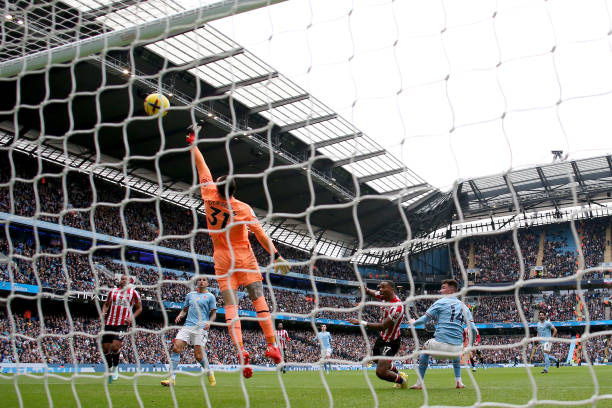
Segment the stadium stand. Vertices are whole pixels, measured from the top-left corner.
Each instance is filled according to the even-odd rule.
[[[0,187],[0,211],[28,217],[39,214],[39,220],[91,231],[93,218],[95,232],[203,255],[212,255],[212,247],[204,218],[189,211],[179,210],[168,204],[161,204],[159,209],[145,197],[132,192],[130,196],[142,199],[121,207],[120,202],[128,195],[125,189],[93,179],[97,196],[97,205],[88,210],[92,203],[92,180],[80,174],[69,174],[63,186],[60,178],[49,176],[32,181],[37,173],[33,166],[17,165],[17,175],[12,175],[6,159],[0,162],[0,181],[5,183],[13,176],[18,178],[10,187]],[[189,279],[197,272],[194,262],[180,263],[164,268],[135,259],[122,260],[117,251],[95,251],[91,258],[71,242],[63,255],[61,237],[52,233],[35,240],[32,229],[12,227],[9,236],[0,235],[0,253],[12,255],[9,263],[0,264],[0,281],[36,285],[49,292],[61,293],[67,290],[84,292],[113,287],[115,275],[127,272],[136,279],[136,286],[147,302],[173,302],[180,304],[191,288]],[[96,338],[101,322],[94,314],[72,316],[72,332],[65,315],[54,312],[43,315],[44,327],[36,315],[27,319],[19,313],[12,313],[13,323],[3,311],[0,329],[6,335],[11,331],[20,333],[14,346],[4,338],[0,350],[0,361],[41,362],[64,364],[102,362]],[[353,317],[375,321],[380,319],[380,309],[372,304],[357,311],[361,297],[357,287],[343,288],[342,294],[291,288],[291,282],[280,281],[265,292],[267,301],[279,313],[340,321]],[[575,273],[577,266],[577,247],[568,223],[519,232],[518,240],[525,264],[525,279],[562,277]],[[479,272],[471,275],[475,284],[498,284],[517,281],[520,269],[512,234],[462,239],[458,248],[465,267]],[[604,302],[609,298],[609,290],[594,288],[582,292],[582,303],[574,290],[553,294],[536,290],[519,296],[520,307],[529,321],[534,321],[538,311],[545,310],[554,322],[586,320],[585,308],[591,320],[607,319]],[[133,339],[139,345],[137,355],[128,351],[122,357],[125,363],[163,364],[167,362],[167,351],[175,329],[164,329],[163,320],[149,316],[140,320]],[[312,254],[277,242],[277,246],[287,259],[304,263],[294,267],[294,271],[306,275],[345,280],[358,280],[355,267],[349,263],[320,258],[310,261]],[[521,322],[515,296],[487,294],[471,295],[467,300],[477,323]],[[605,230],[611,219],[603,218],[577,222],[577,230],[586,266],[596,266],[604,262]],[[301,363],[314,362],[319,359],[319,348],[306,324],[293,329],[286,361]],[[365,355],[364,339],[359,331],[338,331],[332,326],[334,349],[343,351],[336,357],[347,361],[360,361]],[[212,363],[233,364],[237,362],[225,329],[213,327],[210,335],[209,354]],[[521,360],[521,347],[512,346],[483,350],[486,361],[492,363],[510,363]],[[524,339],[522,335],[484,333],[482,344],[499,346]],[[594,339],[585,347],[594,359],[603,359],[605,342]],[[410,317],[422,315],[433,300],[425,299],[408,304]],[[266,345],[260,331],[244,328],[245,339],[251,344]],[[253,240],[252,245],[261,266],[269,264],[269,255]],[[408,332],[404,337],[402,347],[406,352],[415,348]],[[241,308],[252,311],[253,307],[241,291]],[[567,354],[568,343],[555,344],[555,353]],[[215,278],[210,279],[211,290],[222,305]],[[460,270],[455,258],[451,257],[454,276],[461,281]],[[545,236],[540,266],[538,260],[539,236]],[[199,263],[198,269],[210,274],[212,266]],[[253,363],[265,363],[264,355],[254,354]],[[592,272],[590,278],[602,278],[605,272]],[[61,211],[65,198],[71,211]],[[404,298],[409,294],[401,287],[398,294]],[[425,293],[423,287],[417,287],[417,295]],[[191,235],[192,228],[199,228],[197,234]],[[130,344],[124,350],[133,350]]]

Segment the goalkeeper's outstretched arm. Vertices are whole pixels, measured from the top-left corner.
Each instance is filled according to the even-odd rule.
[[[270,255],[274,257],[274,268],[275,272],[284,275],[288,273],[290,269],[288,262],[283,258],[281,256],[274,245],[271,239],[267,235],[263,229],[261,225],[252,211],[252,217],[250,225],[249,223],[249,228],[254,234],[257,240],[262,246]]]
[[[195,161],[196,167],[198,173],[198,177],[199,183],[207,183],[213,181],[212,175],[204,159],[204,158],[195,141],[197,139],[197,135],[201,128],[201,125],[197,124],[189,127],[188,132],[186,139],[188,143],[192,145],[191,151]]]

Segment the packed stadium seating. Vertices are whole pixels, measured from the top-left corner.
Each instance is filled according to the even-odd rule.
[[[43,330],[40,320],[35,317],[27,319],[21,314],[12,313],[12,322],[3,311],[0,315],[0,332],[5,336],[11,331],[16,332],[15,349],[6,338],[0,339],[0,362],[46,362],[50,364],[99,363],[103,362],[98,345],[98,335],[100,331],[100,320],[90,317],[72,316],[73,331],[65,314],[45,314]],[[168,362],[168,353],[176,328],[162,330],[162,321],[139,321],[133,336],[127,335],[122,355],[122,362],[160,364]],[[522,362],[522,348],[516,345],[525,338],[521,335],[483,335],[481,346],[499,346],[494,349],[482,349],[486,363],[507,363]],[[287,363],[311,363],[320,360],[319,345],[312,330],[290,330],[290,340],[286,356]],[[335,351],[334,358],[348,362],[357,362],[365,358],[368,348],[361,333],[348,333],[334,332],[332,338],[332,345]],[[237,359],[226,329],[221,327],[211,327],[208,345],[209,360],[214,364],[237,364]],[[266,364],[265,352],[265,340],[259,330],[244,329],[243,334],[256,364]],[[601,336],[584,342],[591,359],[601,361],[605,348],[605,338]],[[567,356],[569,342],[555,342],[552,352],[563,359]],[[402,354],[406,355],[414,350],[414,342],[409,333],[402,337]],[[191,363],[193,358],[191,353],[183,353],[182,362]],[[541,360],[539,348],[533,358],[537,361]],[[369,335],[368,342],[372,345],[376,337]],[[424,334],[418,339],[421,344],[427,339]],[[531,344],[526,347],[526,352],[529,357]],[[569,339],[571,335],[561,335],[562,338]],[[135,341],[139,347],[131,347]]]
[[[212,256],[212,243],[208,234],[204,232],[206,225],[204,217],[187,210],[176,211],[175,207],[161,202],[158,217],[156,206],[152,199],[133,192],[127,197],[126,191],[116,186],[98,180],[94,182],[96,199],[94,207],[92,183],[85,175],[71,173],[67,178],[66,197],[61,178],[47,177],[35,183],[32,181],[37,172],[31,167],[19,167],[17,176],[28,182],[18,181],[13,183],[11,189],[7,186],[0,187],[0,211],[33,218],[38,213],[38,219],[98,233],[155,244],[161,246],[191,252],[193,239],[193,250],[198,254]],[[295,268],[295,272],[309,274],[311,270],[314,275],[347,280],[357,280],[354,268],[347,263],[324,259],[317,259],[313,265],[303,265]],[[286,259],[305,262],[311,259],[311,254],[279,243],[275,244]],[[260,265],[268,265],[271,261],[268,253],[251,237],[252,245]],[[0,183],[7,183],[12,175],[7,160],[0,160]],[[129,198],[132,200],[122,206],[122,200]],[[92,229],[91,218],[92,214],[95,221]],[[192,236],[192,230],[197,230],[196,234]]]
[[[212,246],[203,216],[162,203],[157,210],[155,203],[146,197],[130,192],[128,203],[121,202],[128,196],[124,189],[94,180],[96,198],[94,207],[92,181],[83,175],[69,174],[64,185],[61,178],[49,176],[31,183],[36,170],[27,166],[18,166],[15,183],[0,185],[0,211],[97,232],[204,255],[212,255]],[[72,248],[64,251],[60,239],[52,238],[36,242],[31,234],[23,232],[14,236],[0,235],[0,253],[13,254],[11,263],[0,265],[0,281],[37,285],[49,291],[93,291],[97,288],[113,287],[113,274],[126,272],[135,277],[138,290],[149,301],[181,302],[192,287],[189,280],[195,270],[183,266],[173,270],[160,270],[151,265],[132,263],[126,264],[109,253],[89,253]],[[4,336],[0,342],[0,361],[64,363],[101,363],[97,337],[101,322],[94,316],[72,316],[72,329],[66,316],[52,313],[44,317],[44,332],[36,316],[31,320],[17,314],[12,315],[13,321],[7,320],[6,312],[1,313],[0,331]],[[586,309],[591,320],[605,319],[604,304],[610,293],[602,290],[583,291],[583,304],[572,290],[562,294],[534,293],[519,295],[519,305],[511,295],[486,295],[470,296],[468,302],[477,323],[494,322],[520,322],[519,308],[531,322],[540,310],[545,310],[553,321],[586,320]],[[355,288],[351,296],[311,292],[276,286],[265,293],[268,302],[275,312],[309,317],[346,320],[349,316],[374,321],[381,318],[380,308],[371,304],[360,309],[360,292]],[[576,273],[578,255],[569,227],[565,225],[543,230],[546,237],[542,253],[543,272],[538,275],[531,274],[531,267],[537,264],[540,230],[519,231],[518,241],[525,265],[523,279],[563,277]],[[459,248],[464,267],[468,268],[470,245],[474,248],[473,267],[479,270],[472,283],[493,284],[516,281],[520,271],[516,248],[511,233],[462,239]],[[160,320],[141,320],[133,338],[129,336],[122,359],[125,363],[138,361],[155,364],[167,362],[167,351],[176,329],[164,328]],[[357,280],[356,270],[348,263],[315,257],[313,262],[309,252],[275,243],[285,258],[305,263],[292,269],[296,272],[346,280]],[[603,262],[605,247],[605,231],[610,219],[579,221],[576,225],[586,266],[596,266]],[[292,340],[287,355],[288,362],[316,362],[320,356],[313,332],[302,327],[291,331]],[[333,332],[333,345],[339,359],[358,361],[364,357],[368,348],[360,332]],[[212,327],[209,340],[210,362],[229,364],[238,362],[226,330],[221,327]],[[486,362],[505,363],[521,360],[520,347],[501,347],[484,351]],[[245,340],[253,350],[253,363],[266,363],[262,352],[265,342],[259,330],[244,329]],[[523,340],[523,335],[483,335],[483,345],[505,346]],[[421,316],[434,299],[428,298],[409,303],[409,317]],[[270,264],[270,255],[252,237],[252,245],[260,265]],[[589,342],[586,348],[593,358],[602,358],[604,342],[596,339]],[[5,183],[12,177],[8,162],[0,160],[0,183]],[[404,354],[415,348],[410,333],[403,335],[402,349]],[[243,292],[240,302],[241,309],[253,310],[252,304]],[[567,354],[567,342],[555,345],[554,353]],[[221,306],[217,282],[211,278],[210,287]],[[453,256],[453,274],[461,281],[460,268]],[[9,333],[17,333],[15,349],[7,339]],[[597,279],[604,274],[595,271],[588,276]],[[399,290],[400,297],[405,298],[409,293]],[[134,340],[138,343],[137,354],[132,346]],[[192,228],[199,228],[196,234],[192,235]],[[371,335],[368,340],[371,345],[375,339]],[[184,362],[191,357],[185,353]]]
[[[556,228],[544,229],[545,239],[543,247],[543,257],[541,265],[537,265],[537,258],[539,247],[539,232],[521,230],[518,234],[518,243],[524,263],[524,272],[523,279],[540,278],[556,278],[570,276],[576,273],[579,259],[574,240],[569,223],[564,223]],[[512,233],[508,232],[497,235],[468,238],[461,240],[459,250],[464,268],[468,270],[469,260],[469,248],[473,244],[474,252],[474,258],[473,269],[479,270],[472,282],[476,284],[506,283],[518,280],[520,272],[520,263],[517,250],[513,240]],[[585,267],[595,267],[600,265],[604,260],[606,226],[610,224],[610,218],[603,218],[579,221],[575,223],[584,258]],[[457,280],[462,281],[461,271],[454,255],[452,261],[454,275]],[[588,278],[596,279],[604,277],[604,272],[594,271],[586,274]],[[542,266],[542,273],[531,273],[531,267]]]

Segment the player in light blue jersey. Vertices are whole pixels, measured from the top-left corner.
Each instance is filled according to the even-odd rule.
[[[460,356],[463,348],[463,334],[465,325],[471,328],[471,334],[469,344],[473,343],[477,333],[471,313],[465,304],[455,297],[448,297],[437,300],[427,311],[419,320],[409,319],[412,325],[426,324],[431,320],[437,320],[434,337],[426,342],[423,346],[423,350],[419,358],[419,378],[416,384],[410,388],[415,389],[422,389],[424,378],[429,362],[430,356],[441,359],[447,359],[452,360],[457,388],[465,388],[461,378]],[[459,286],[455,280],[450,279],[442,281],[440,293],[444,295],[451,295],[457,292]],[[439,354],[435,352],[444,352],[449,354]]]
[[[322,358],[324,358],[323,368],[328,374],[331,370],[331,364],[325,360],[331,356],[333,350],[331,344],[331,334],[327,330],[327,326],[323,324],[321,327],[321,330],[314,339],[314,341],[318,341],[321,346],[321,350]]]
[[[186,320],[183,326],[179,331],[175,339],[171,355],[171,376],[167,379],[160,382],[165,386],[171,386],[175,385],[176,375],[177,368],[179,364],[181,354],[186,344],[194,345],[194,356],[203,368],[207,374],[210,385],[215,387],[216,381],[213,371],[209,369],[209,363],[205,352],[205,348],[208,338],[208,330],[211,322],[216,319],[216,311],[217,309],[215,296],[208,291],[208,279],[205,277],[198,277],[196,285],[196,290],[187,294],[184,303],[184,307],[175,320],[175,324],[179,324],[182,319],[187,316]]]
[[[557,335],[557,330],[550,321],[551,320],[546,320],[546,313],[543,311],[539,311],[539,320],[536,325],[538,338],[540,337],[547,339],[551,339]],[[550,361],[551,359],[555,361],[557,368],[559,367],[559,362],[558,358],[554,357],[550,353],[552,346],[552,342],[549,340],[541,340],[540,343],[543,353],[544,357],[544,361],[545,367],[541,373],[548,373],[548,369],[550,365]]]

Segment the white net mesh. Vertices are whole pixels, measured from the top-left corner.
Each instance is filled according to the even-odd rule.
[[[0,386],[9,406],[194,406],[378,406],[397,403],[409,406],[529,406],[534,404],[608,406],[612,397],[609,366],[612,227],[608,204],[612,179],[609,133],[611,20],[607,2],[546,2],[306,1],[196,1],[142,0],[120,2],[68,0],[60,2],[2,2],[0,57],[0,248]],[[237,197],[253,207],[267,236],[292,267],[288,277],[276,273],[272,257],[253,235],[249,239],[263,277],[264,299],[275,323],[283,323],[290,339],[284,345],[282,332],[276,332],[277,345],[283,345],[284,364],[276,365],[266,355],[265,316],[255,287],[241,286],[236,293],[244,343],[255,378],[247,379],[229,332],[231,313],[219,282],[220,255],[212,256],[216,219],[201,198],[197,168],[185,139],[185,128],[198,120],[204,124],[197,143],[214,177],[229,173],[238,183]],[[395,375],[372,356],[389,351],[395,367],[418,384],[423,346],[431,337],[440,340],[441,325],[411,328],[407,319],[421,317],[438,298],[439,281],[450,277],[459,281],[460,299],[471,309],[482,343],[463,349],[465,390],[457,390],[448,370],[428,370],[423,391],[389,389]],[[182,324],[174,321],[201,274],[207,277],[218,308],[203,351],[219,382],[213,388],[190,345],[173,361],[173,343]],[[127,326],[119,355],[119,379],[108,369],[103,306],[120,275],[128,275],[141,298],[143,313]],[[398,343],[375,346],[380,334],[371,326],[385,320],[387,303],[366,295],[364,283],[372,288],[382,280],[394,281],[405,312]],[[534,328],[541,310],[559,331],[548,354],[569,366],[541,379],[535,365],[547,364],[545,340]],[[171,103],[166,115],[146,116],[143,104],[147,95],[163,93]],[[467,354],[474,351],[474,360],[491,369],[472,373]],[[437,356],[429,362],[431,368],[451,368],[451,362]],[[169,390],[158,384],[176,370],[181,372]],[[227,212],[228,229],[245,223]],[[240,267],[241,256],[230,250],[231,264]],[[348,318],[369,322],[370,328],[349,323]],[[332,334],[328,344],[322,325]],[[550,150],[559,151],[550,165]]]

